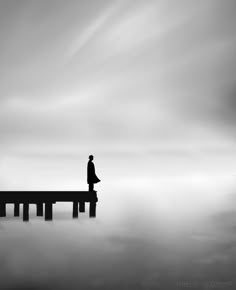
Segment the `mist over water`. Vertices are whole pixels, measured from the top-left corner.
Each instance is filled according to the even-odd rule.
[[[235,178],[221,175],[191,177],[192,176],[158,176],[155,181],[141,178],[132,181],[127,179],[117,179],[113,184],[99,185],[98,196],[97,215],[96,219],[89,219],[87,205],[85,213],[80,213],[78,219],[72,219],[72,204],[66,203],[57,203],[54,207],[54,218],[52,222],[46,222],[41,218],[35,216],[35,206],[31,205],[30,210],[30,221],[25,223],[19,218],[13,217],[13,208],[10,204],[7,208],[7,218],[1,218],[0,237],[0,253],[2,264],[0,277],[1,281],[0,285],[2,289],[159,289],[177,289],[185,287],[189,283],[197,289],[202,289],[211,283],[218,283],[219,290],[233,288],[235,260],[234,256],[235,244]]]

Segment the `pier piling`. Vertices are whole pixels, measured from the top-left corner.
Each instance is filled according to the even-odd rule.
[[[51,221],[53,218],[53,204],[50,202],[46,202],[45,205],[45,220],[47,221]]]
[[[78,218],[78,202],[73,202],[73,215],[72,213],[73,218]]]
[[[1,203],[0,206],[0,217],[5,217],[6,215],[6,204],[5,203]]]
[[[85,202],[84,201],[80,201],[79,204],[79,211],[81,212],[85,212]]]
[[[85,204],[86,202],[90,204],[89,209],[89,217],[96,217],[96,204],[98,200],[96,191],[0,191],[0,217],[6,217],[6,204],[14,204],[14,216],[16,217],[20,216],[20,205],[23,204],[23,221],[29,221],[29,205],[32,204],[36,205],[36,216],[44,216],[45,221],[49,221],[53,220],[53,204],[60,202],[73,202],[72,211],[72,218],[78,218],[79,212],[85,212],[86,207]]]
[[[37,203],[36,206],[36,215],[39,216],[43,216],[43,203]]]
[[[29,203],[24,203],[23,206],[23,221],[29,221]]]
[[[89,213],[90,217],[96,217],[96,202],[90,202],[90,204]]]
[[[15,217],[19,217],[20,215],[20,204],[19,203],[15,203],[14,206],[14,215]]]

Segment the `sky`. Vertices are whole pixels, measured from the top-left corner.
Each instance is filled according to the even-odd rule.
[[[35,206],[30,204],[30,222],[22,223],[22,209],[20,219],[13,217],[13,205],[7,205],[7,217],[0,222],[0,258],[2,265],[0,274],[1,286],[10,289],[68,289],[68,283],[76,289],[89,285],[86,289],[156,289],[158,284],[163,289],[175,289],[167,281],[200,282],[198,289],[206,289],[208,283],[213,281],[232,286],[235,266],[235,237],[236,108],[236,40],[235,29],[236,0],[0,0],[0,190],[87,190],[86,173],[88,156],[93,153],[96,172],[101,182],[95,185],[99,199],[96,219],[88,219],[88,209],[76,219],[71,219],[71,203],[59,203],[54,206],[54,221],[45,223],[42,217],[35,217]]]
[[[236,4],[234,0],[150,0],[146,1],[134,0],[65,1],[57,0],[0,0],[0,189],[28,189],[57,188],[72,189],[86,187],[86,166],[88,155],[93,154],[99,178],[108,183],[116,182],[120,178],[133,180],[139,178],[154,179],[160,173],[173,174],[192,172],[200,174],[218,171],[222,174],[232,174],[236,157],[235,114],[236,103],[235,98],[236,53],[235,18]]]

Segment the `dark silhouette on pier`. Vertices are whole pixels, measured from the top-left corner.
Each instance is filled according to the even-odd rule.
[[[101,182],[98,178],[95,173],[95,167],[92,161],[94,156],[90,155],[87,170],[87,181],[89,185],[89,191],[0,191],[0,217],[6,217],[6,204],[14,204],[14,216],[20,216],[20,204],[23,204],[23,221],[29,221],[29,204],[36,204],[36,212],[37,216],[44,216],[46,220],[53,220],[53,205],[57,202],[73,202],[73,209],[72,214],[73,218],[78,218],[78,212],[85,212],[85,202],[89,203],[89,217],[96,217],[96,204],[98,200],[97,195],[97,191],[94,191],[94,183]]]
[[[89,191],[93,191],[94,189],[94,184],[100,182],[100,180],[96,175],[95,171],[95,167],[93,161],[94,158],[92,154],[91,156],[90,154],[88,163],[87,168],[87,182],[89,186]]]
[[[49,221],[53,219],[53,205],[57,202],[73,202],[73,209],[72,214],[73,218],[78,218],[78,212],[85,212],[85,202],[89,203],[89,217],[96,217],[96,204],[98,200],[96,191],[0,191],[0,217],[6,217],[6,204],[14,204],[14,216],[20,216],[20,204],[23,204],[23,221],[29,221],[29,204],[36,204],[36,212],[37,216],[43,216],[44,214],[45,220]]]

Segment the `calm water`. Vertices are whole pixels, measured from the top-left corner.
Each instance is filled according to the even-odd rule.
[[[0,289],[187,289],[234,289],[235,282],[234,278],[236,243],[236,195],[234,178],[221,176],[200,177],[194,176],[183,177],[163,177],[157,180],[140,179],[135,181],[127,180],[122,183],[102,185],[98,188],[99,200],[96,219],[89,219],[87,207],[85,213],[81,213],[78,220],[71,218],[71,204],[55,204],[54,209],[54,221],[46,222],[41,218],[35,216],[35,208],[32,204],[30,210],[30,223],[24,223],[19,219],[13,217],[13,208],[8,206],[8,216],[1,219],[0,228],[0,258],[1,262],[0,281]]]

